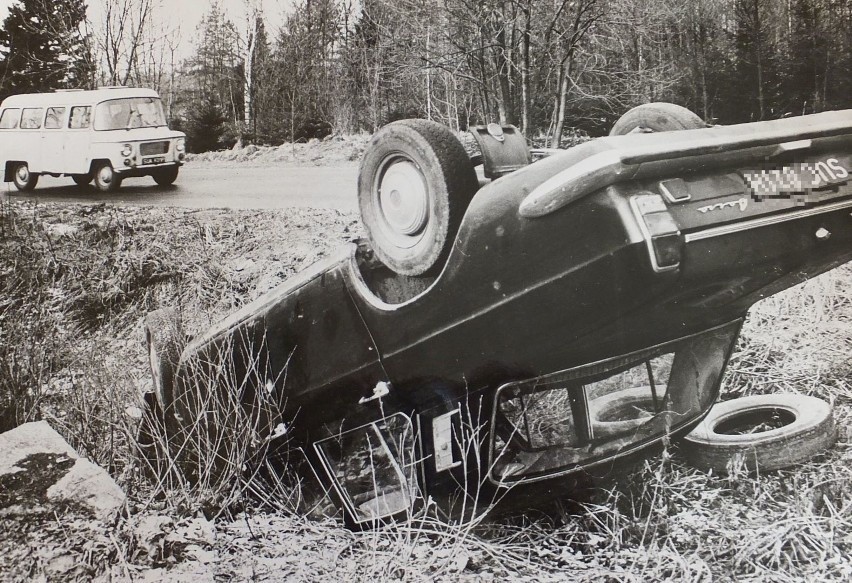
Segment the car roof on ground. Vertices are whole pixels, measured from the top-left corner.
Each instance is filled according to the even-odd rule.
[[[156,91],[146,88],[111,87],[94,90],[61,90],[45,93],[35,93],[14,95],[6,98],[0,107],[36,107],[57,106],[92,105],[106,100],[136,97],[159,97]]]

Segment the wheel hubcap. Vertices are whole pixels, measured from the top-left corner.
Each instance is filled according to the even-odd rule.
[[[28,181],[29,177],[29,172],[27,166],[19,166],[17,170],[17,176],[20,182],[24,182]]]
[[[108,167],[104,166],[99,172],[99,180],[105,184],[109,184],[112,180],[112,170]]]
[[[387,224],[394,233],[407,236],[413,236],[422,231],[427,222],[429,211],[428,190],[424,179],[418,168],[410,160],[400,160],[390,164],[385,171],[378,186],[378,205]]]

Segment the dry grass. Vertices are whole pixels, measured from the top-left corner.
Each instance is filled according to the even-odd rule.
[[[150,486],[131,444],[138,421],[137,395],[150,386],[139,324],[144,312],[166,305],[181,307],[190,332],[197,331],[300,270],[358,231],[355,218],[330,211],[242,212],[73,207],[6,203],[0,210],[0,422],[9,424],[44,416],[81,451],[109,469],[130,493],[130,516],[97,536],[87,550],[75,533],[83,527],[56,528],[56,538],[38,538],[39,549],[51,544],[78,558],[89,574],[107,569],[120,581],[155,566],[174,570],[190,564],[213,576],[240,580],[393,579],[407,580],[650,581],[819,581],[852,579],[852,456],[850,452],[852,271],[846,266],[757,304],[751,313],[725,381],[724,397],[781,391],[815,395],[833,402],[841,438],[836,449],[804,466],[763,475],[709,475],[686,466],[674,446],[616,484],[601,484],[586,501],[497,520],[480,518],[448,524],[427,511],[400,523],[361,533],[350,532],[335,521],[314,522],[286,513],[281,503],[275,516],[250,508],[233,520],[221,517],[214,527],[216,538],[191,536],[196,510],[212,505],[225,508],[250,492],[279,501],[289,484],[259,486],[241,473],[227,491],[194,490],[176,481]],[[35,542],[6,538],[1,545],[8,565],[29,565],[39,573],[46,559],[25,558]],[[166,514],[155,560],[140,550],[139,523]],[[258,441],[270,428],[251,424],[242,445]],[[243,446],[225,456],[251,459],[260,449]]]

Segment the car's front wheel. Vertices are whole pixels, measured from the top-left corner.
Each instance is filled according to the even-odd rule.
[[[439,271],[447,257],[467,206],[479,186],[475,171],[463,146],[450,128],[434,122],[418,118],[394,122],[383,127],[375,134],[361,163],[358,182],[359,207],[368,238],[378,258],[397,274],[412,276]]]
[[[26,163],[18,163],[13,170],[13,180],[16,187],[19,191],[32,191],[37,184],[39,176],[36,174],[30,172]]]
[[[95,185],[98,190],[104,192],[114,192],[120,187],[122,179],[114,170],[111,164],[107,162],[101,164],[95,169],[94,176]]]
[[[168,186],[174,183],[178,175],[178,166],[173,166],[167,168],[156,170],[152,175],[155,182],[160,186]]]
[[[697,115],[688,109],[675,104],[663,102],[655,102],[637,106],[629,110],[617,120],[610,132],[611,136],[623,135],[633,133],[650,133],[707,128],[707,124]]]

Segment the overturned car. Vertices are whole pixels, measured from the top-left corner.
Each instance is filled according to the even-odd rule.
[[[199,395],[199,378],[218,379],[200,389],[212,394],[236,389],[242,406],[261,414],[258,400],[275,401],[277,437],[296,469],[334,500],[354,526],[407,512],[429,498],[450,515],[497,500],[508,506],[568,494],[578,478],[617,473],[620,463],[690,431],[711,408],[745,314],[754,302],[852,259],[852,110],[709,129],[692,113],[665,103],[631,109],[614,127],[614,134],[559,152],[540,152],[536,162],[515,128],[475,127],[485,177],[477,178],[475,163],[449,129],[424,119],[395,122],[376,133],[360,166],[359,202],[368,237],[303,272],[184,345],[176,315],[167,309],[150,314],[146,328],[158,406],[174,436],[201,419],[215,434],[217,418]]]

